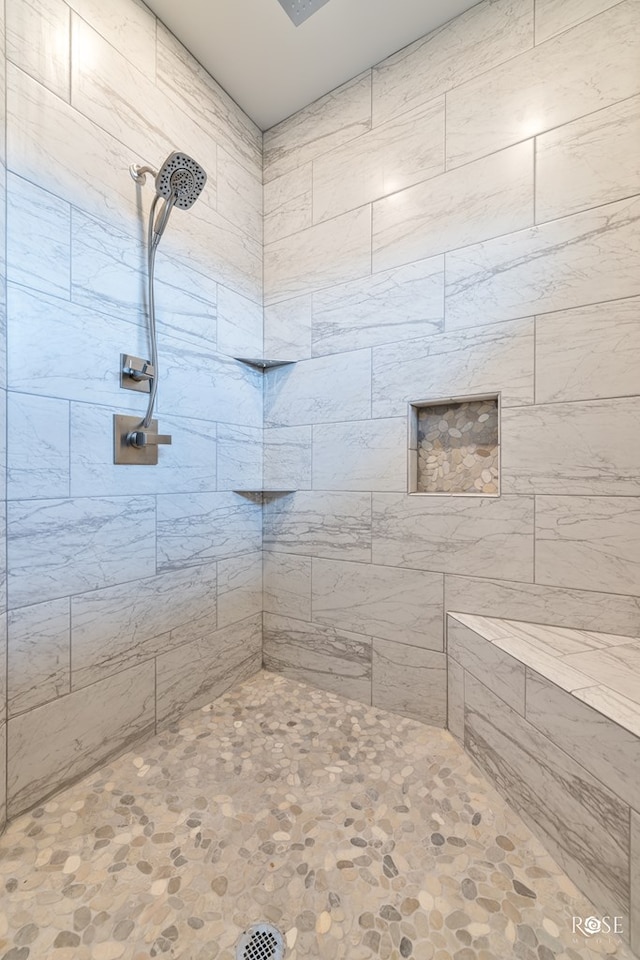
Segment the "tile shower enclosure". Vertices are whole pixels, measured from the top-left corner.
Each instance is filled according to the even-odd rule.
[[[446,678],[442,612],[454,610],[634,635],[640,634],[640,449],[627,438],[638,435],[640,139],[639,11],[637,2],[534,0],[487,0],[262,135],[141,2],[118,0],[106,8],[96,0],[6,1],[6,56],[7,337],[7,496],[7,672],[0,672],[0,763],[8,740],[8,809],[11,816],[115,752],[265,666],[429,723],[444,725]],[[176,217],[158,257],[161,383],[159,423],[175,437],[157,468],[140,471],[111,465],[111,414],[140,410],[139,401],[118,388],[119,353],[144,354],[144,253],[140,240],[140,203],[127,165],[164,158],[176,144],[197,158],[210,174],[207,191],[190,217]],[[494,396],[501,394],[500,496],[410,496],[407,491],[407,404],[425,398]],[[297,362],[262,374],[233,358],[263,356]],[[76,357],[91,357],[92,378]],[[533,91],[545,110],[530,109]],[[256,495],[263,488],[294,493]]]

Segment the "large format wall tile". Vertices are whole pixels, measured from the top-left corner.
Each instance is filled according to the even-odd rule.
[[[312,349],[314,356],[412,339],[441,331],[444,323],[444,257],[437,256],[318,291],[313,294],[312,317]]]
[[[311,485],[312,426],[303,426],[269,427],[263,431],[263,480],[262,489],[276,491],[309,489]]]
[[[553,742],[610,789],[626,803],[633,804],[638,802],[638,779],[637,772],[640,767],[640,738],[628,732],[553,683],[527,668],[526,699],[526,718]]]
[[[166,653],[157,659],[157,725],[166,725],[182,713],[196,709],[214,700],[236,683],[248,678],[261,669],[261,620],[259,616],[245,619]]]
[[[269,243],[298,232],[311,226],[313,222],[312,211],[312,164],[309,162],[283,175],[264,184],[264,242]]]
[[[533,141],[531,140],[477,161],[471,166],[452,170],[374,203],[373,209],[372,262],[374,271],[386,269],[421,258],[428,257],[527,227],[534,222],[533,199],[534,176],[533,165]]]
[[[332,285],[368,275],[371,269],[371,211],[369,205],[315,225],[288,237],[266,244],[264,248],[264,270],[265,274],[264,295],[266,305],[314,291]]]
[[[617,644],[599,652],[599,656],[594,656],[595,651],[585,651],[568,655],[563,658],[563,662],[589,676],[597,683],[603,683],[619,694],[640,704],[638,693],[638,676],[640,672],[640,640],[631,641],[627,644]]]
[[[262,356],[263,330],[263,313],[262,302],[257,303],[229,288],[222,283],[217,283],[217,348],[219,352],[231,357],[252,357],[257,353]],[[184,276],[178,290],[182,296],[181,303],[185,304]],[[208,306],[208,312],[211,319],[209,325],[213,327],[213,308]],[[176,330],[174,336],[183,336]],[[189,286],[191,289],[191,277],[189,277]],[[187,302],[187,310],[191,309]]]
[[[30,605],[35,599],[43,601],[129,581],[155,573],[156,552],[155,535],[156,510],[152,497],[120,497],[110,498],[80,498],[64,500],[13,501],[8,506],[8,583],[9,603],[12,608]]]
[[[371,493],[343,492],[302,491],[286,496],[274,496],[265,500],[263,526],[264,548],[299,555],[369,562],[371,558]]]
[[[447,655],[491,690],[520,715],[525,716],[525,668],[523,664],[481,637],[471,629],[453,618],[448,616],[447,625]]]
[[[372,702],[374,706],[427,723],[442,727],[446,726],[446,706],[447,686],[445,654],[421,649],[376,638],[373,642],[373,655]]]
[[[7,397],[7,498],[12,499],[27,499],[37,497],[64,497],[69,495],[69,405],[66,401],[10,392]]]
[[[457,251],[447,256],[445,299],[446,327],[450,329],[566,309],[584,304],[633,296],[640,292],[640,282],[637,265],[640,248],[640,198],[621,201]]]
[[[639,12],[635,0],[628,0],[504,64],[453,90],[447,97],[447,165],[464,163],[607,106],[640,92],[640,75]]]
[[[554,585],[632,594],[640,594],[640,499],[629,497],[585,497],[544,496],[536,498],[536,582]]]
[[[293,115],[264,134],[264,178],[266,182],[313,159],[321,154],[326,153],[355,138],[371,128],[371,71],[366,71]]]
[[[640,98],[634,97],[544,134],[536,139],[536,222],[566,216],[594,206],[611,202],[640,193],[640,162],[638,147],[640,143]]]
[[[216,565],[209,564],[159,575],[73,597],[71,603],[72,629],[72,685],[75,690],[164,652],[172,646],[170,631],[190,621],[207,622],[209,633],[216,629]]]
[[[264,356],[274,359],[294,361],[311,357],[312,305],[312,297],[310,293],[264,307]]]
[[[486,3],[476,4],[470,10],[388,58],[373,69],[373,118],[375,125],[423,103],[426,99],[438,96],[470,78],[481,74],[533,46],[533,4],[526,0],[491,0]]]
[[[640,448],[628,438],[640,435],[640,409],[637,399],[610,400],[551,404],[503,410],[501,420],[501,480],[503,493],[519,493],[597,495],[640,495]]]
[[[484,575],[508,579],[533,580],[533,497],[477,498],[412,497],[400,494],[373,494],[373,562],[439,572],[477,576]]]
[[[536,43],[542,43],[550,37],[574,26],[600,13],[615,4],[619,0],[536,0],[535,9],[535,29]]]
[[[6,801],[6,761],[3,761],[1,769],[2,775],[0,775],[0,828],[3,829],[6,821],[7,806]],[[7,725],[3,720],[0,724],[0,756],[6,759],[6,733]]]
[[[445,580],[445,607],[447,612],[459,612],[546,624],[560,625],[574,628],[632,636],[640,635],[640,598],[575,589],[488,579],[447,576]]]
[[[312,619],[316,622],[331,624],[339,629],[395,641],[417,647],[439,651],[443,648],[442,625],[443,577],[439,574],[367,564],[318,559],[313,559]]]
[[[638,370],[640,366],[640,298],[597,304],[536,317],[536,399],[538,403],[617,397],[638,394]]]
[[[70,15],[69,7],[61,0],[40,0],[37,4],[25,3],[20,0],[8,0],[6,7],[6,57],[62,99],[68,101],[70,97],[70,51],[69,47]]]
[[[312,472],[313,490],[405,491],[407,486],[407,424],[405,418],[392,418],[332,424],[317,424],[313,427]]]
[[[263,603],[265,612],[301,620],[311,621],[311,582],[312,558],[269,551],[264,551],[263,581],[264,593]]]
[[[77,13],[98,30],[103,37],[150,78],[154,77],[156,73],[155,41],[156,37],[156,19],[146,5],[140,0],[112,0],[107,7],[99,0],[70,0],[69,4]]]
[[[268,373],[265,385],[264,406],[264,427],[272,427],[319,423],[329,421],[362,420],[371,416],[371,354],[367,349],[333,356],[321,357],[299,362],[294,366],[284,366],[276,368]]]
[[[371,703],[371,638],[337,629],[333,627],[295,620],[287,617],[264,614],[264,668],[286,676],[365,703]]]
[[[70,602],[68,598],[36,604],[8,612],[8,697],[7,701],[9,716],[13,716],[70,692]]]
[[[65,298],[70,297],[71,273],[70,234],[71,209],[69,204],[36,185],[9,172],[7,178],[7,276],[10,281]]]
[[[217,433],[217,490],[255,491],[263,488],[263,430],[259,427],[246,427],[228,424],[217,424],[217,430],[208,424],[206,426],[210,437]]]
[[[594,777],[468,673],[465,680],[466,709],[465,714],[465,747],[480,766],[486,769],[499,790],[508,797],[523,818],[541,838],[553,856],[588,897],[612,914],[628,916],[629,902],[629,808]]]
[[[218,629],[252,616],[256,616],[262,614],[262,589],[263,585],[262,562],[262,551],[244,556],[223,559],[218,562]]]
[[[118,674],[82,690],[72,693],[10,720],[8,726],[8,816],[16,816],[65,784],[154,732],[154,664],[150,662]]]
[[[462,747],[464,744],[464,684],[465,672],[463,667],[451,657],[447,657],[447,727],[453,736],[460,742]]]
[[[313,220],[317,223],[396,192],[442,172],[444,168],[444,97],[440,97],[388,122],[375,127],[355,140],[313,161]]]
[[[533,402],[534,356],[534,324],[532,319],[478,329],[441,334],[373,349],[372,416],[377,417],[405,416],[407,412],[407,402],[444,399],[448,397],[500,392],[503,407]]]
[[[229,492],[164,495],[157,498],[157,555],[158,571],[196,565],[218,559],[259,550],[261,545],[261,505],[253,499]]]

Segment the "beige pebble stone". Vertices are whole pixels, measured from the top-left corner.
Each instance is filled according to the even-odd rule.
[[[319,915],[316,921],[316,932],[319,934],[324,934],[328,932],[332,924],[332,916],[326,911],[322,911]]]
[[[296,943],[298,932],[297,927],[291,927],[285,934],[285,939],[287,947],[291,950],[293,949]]]
[[[93,960],[118,960],[125,952],[126,947],[124,943],[107,942],[97,943],[92,946],[92,954]]]

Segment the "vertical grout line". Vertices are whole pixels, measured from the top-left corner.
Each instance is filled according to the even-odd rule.
[[[69,65],[68,88],[68,100],[70,107],[72,104],[72,95],[73,91],[72,82],[73,64],[74,60],[73,55],[73,11],[68,6],[69,16],[68,43],[68,61]]]
[[[443,119],[443,154],[442,158],[443,168],[443,172],[447,172],[447,93],[445,90],[444,96]]]
[[[537,537],[536,524],[536,496],[534,493],[533,500],[533,583],[536,584],[536,541]]]
[[[72,692],[73,661],[73,653],[72,649],[73,637],[72,627],[73,623],[72,604],[72,598],[68,597],[68,604],[69,628],[69,675],[68,694]]]
[[[6,63],[6,0],[1,0],[3,11],[3,23],[4,27],[3,44],[0,54],[2,58],[3,84],[3,131],[4,155],[0,158],[4,171],[4,195],[1,199],[4,213],[4,250],[5,262],[3,266],[3,286],[2,295],[5,306],[5,327],[3,335],[5,360],[4,404],[5,414],[4,439],[5,444],[4,461],[4,503],[5,525],[3,552],[5,569],[5,583],[3,587],[3,595],[5,607],[4,652],[3,660],[4,678],[4,767],[2,777],[5,800],[5,811],[4,820],[7,821],[8,791],[9,742],[9,652],[8,629],[9,614],[8,603],[8,575],[9,571],[8,530],[7,478],[8,456],[8,396],[6,374],[8,367],[8,322],[7,297],[7,273],[6,264],[8,235],[7,226],[7,215],[8,209],[7,200],[6,149],[8,131],[7,126]],[[0,834],[5,827],[0,823]]]

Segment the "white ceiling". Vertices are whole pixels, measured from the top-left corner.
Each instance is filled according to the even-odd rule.
[[[302,25],[295,27],[277,0],[146,0],[149,6],[258,125],[263,131],[414,40],[473,6],[479,0],[330,0]]]

